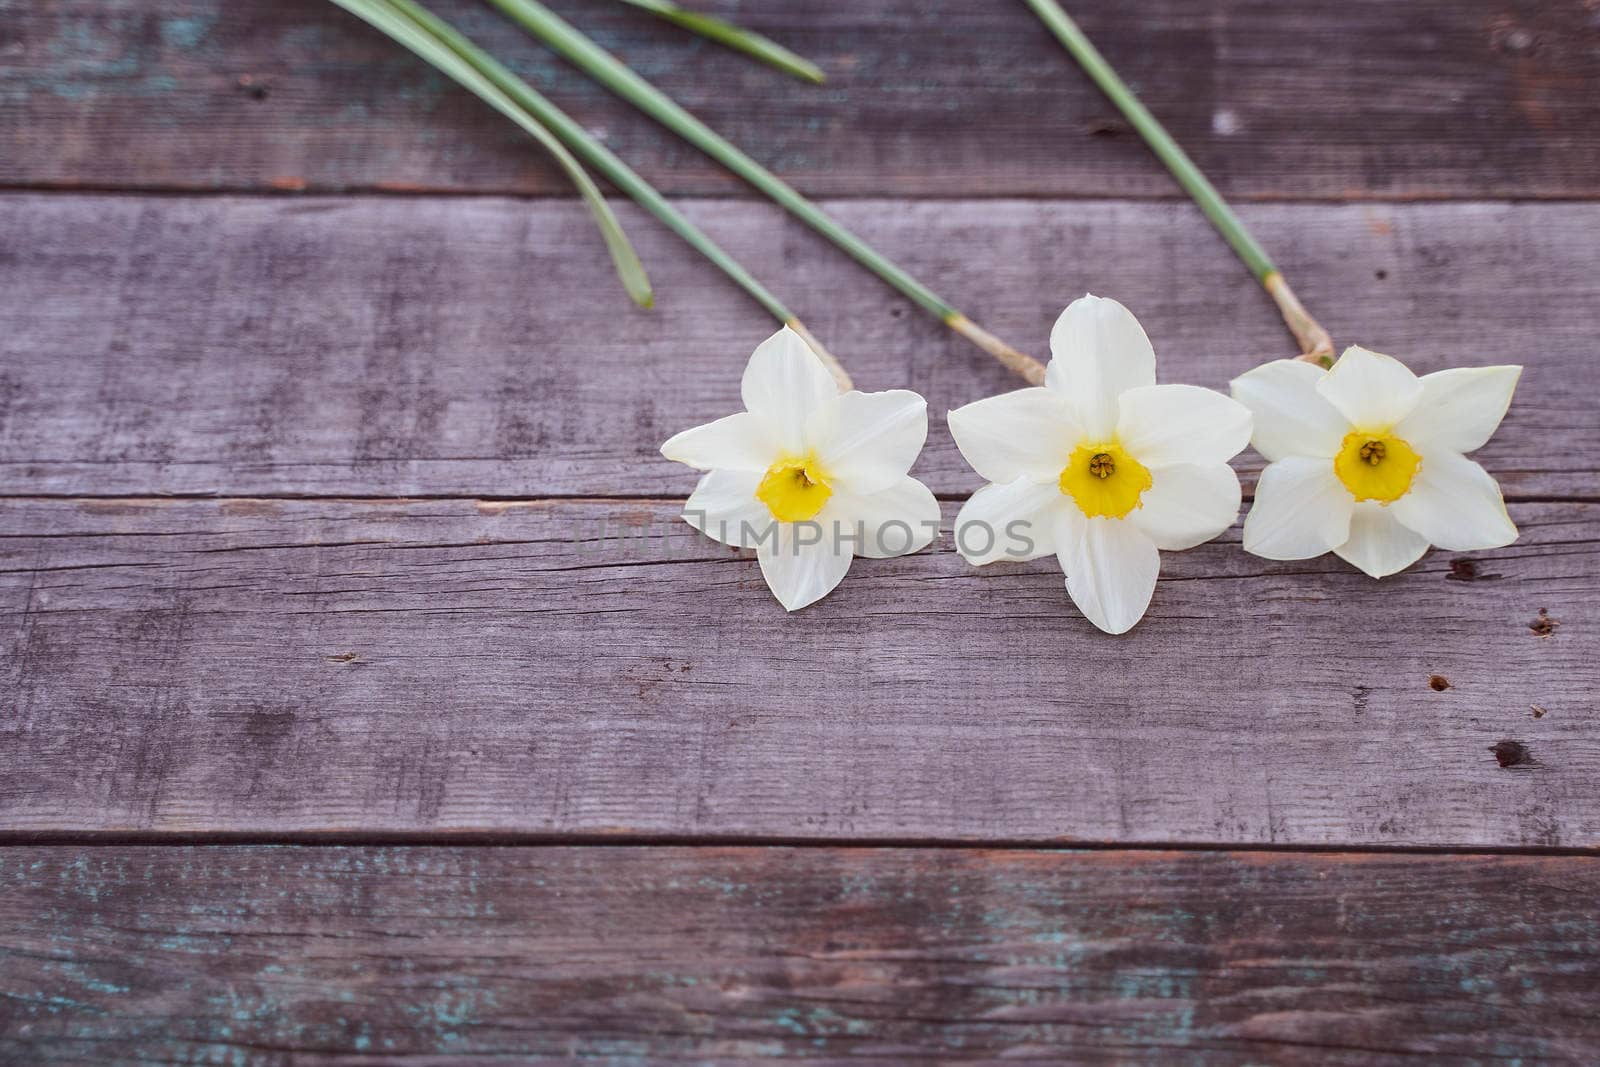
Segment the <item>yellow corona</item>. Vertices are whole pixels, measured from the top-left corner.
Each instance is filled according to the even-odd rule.
[[[1375,500],[1386,504],[1398,499],[1408,491],[1421,464],[1421,458],[1408,442],[1392,434],[1355,431],[1345,437],[1334,460],[1335,473],[1357,501]]]
[[[1071,497],[1087,517],[1122,518],[1140,505],[1141,494],[1152,486],[1152,476],[1147,469],[1114,442],[1079,445],[1058,477],[1060,492]]]
[[[832,490],[815,456],[785,459],[770,467],[757,488],[756,496],[769,510],[775,519],[782,522],[798,522],[813,519],[822,509],[832,495]]]

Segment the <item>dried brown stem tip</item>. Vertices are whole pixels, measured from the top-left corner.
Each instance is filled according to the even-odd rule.
[[[1038,386],[1043,385],[1045,378],[1045,365],[1036,359],[1017,350],[971,321],[965,316],[958,313],[946,320],[948,326],[993,356],[1006,367],[1023,378],[1031,385]]]
[[[1302,354],[1297,358],[1327,367],[1331,365],[1334,355],[1334,346],[1330,335],[1306,310],[1281,274],[1273,270],[1262,279],[1262,285],[1275,301],[1285,322],[1300,344]]]
[[[799,319],[791,317],[785,324],[801,337],[812,350],[816,353],[835,380],[841,393],[847,392],[854,388],[852,379],[840,363],[804,325]]]

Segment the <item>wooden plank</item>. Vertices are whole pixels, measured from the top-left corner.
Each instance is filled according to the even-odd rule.
[[[124,198],[7,195],[0,207],[0,493],[121,494],[168,493],[682,496],[693,483],[688,471],[661,462],[656,449],[672,433],[738,409],[738,372],[773,321],[672,237],[635,212],[624,212],[662,294],[656,312],[633,310],[613,278],[588,216],[573,203],[444,199]],[[1418,370],[1505,361],[1530,365],[1507,423],[1480,457],[1513,498],[1592,497],[1600,449],[1600,419],[1585,387],[1597,380],[1592,324],[1600,318],[1600,205],[1437,204],[1401,206],[1256,206],[1246,213],[1337,338],[1406,356]],[[1288,354],[1291,341],[1268,301],[1188,205],[1103,202],[848,202],[833,204],[840,215],[1003,336],[1041,353],[1053,319],[1070,299],[1088,289],[1119,297],[1140,315],[1161,353],[1163,378],[1219,387],[1261,359]],[[918,470],[938,492],[967,493],[977,485],[941,426],[944,410],[1020,383],[827,246],[765,206],[706,200],[685,207],[782,292],[870,389],[913,387],[929,397],[935,427]]]
[[[528,1064],[594,1058],[611,1064],[893,1061],[1362,1065],[1408,1062],[1593,1062],[1600,1052],[1593,993],[1600,976],[1600,927],[1591,904],[1600,888],[1600,862],[1590,858],[830,849],[446,848],[33,848],[0,852],[0,1056],[13,1063],[465,1063],[490,1058]]]
[[[1073,13],[1226,192],[1245,198],[1600,196],[1600,34],[1591,5],[1571,0],[1360,0],[1335,6],[1246,0],[1143,0],[1134,19],[1117,0],[1078,0]],[[0,73],[0,183],[215,190],[420,188],[567,195],[570,186],[519,132],[384,39],[319,0],[234,5],[223,0],[12,0],[7,4]],[[1019,2],[930,6],[920,0],[855,0],[848,4],[797,4],[784,0],[705,0],[699,5],[771,34],[824,64],[831,78],[826,88],[806,87],[619,5],[571,1],[556,7],[778,173],[817,196],[1173,196],[1178,191],[1123,122]],[[438,6],[670,192],[693,195],[746,194],[714,165],[553,58],[480,3],[444,0]]]
[[[1331,559],[1280,565],[1243,554],[1235,531],[1193,552],[1167,555],[1149,617],[1127,638],[1107,639],[1073,611],[1053,560],[973,570],[951,548],[893,561],[859,561],[837,594],[790,617],[768,595],[754,562],[697,537],[665,502],[9,500],[0,505],[0,667],[9,709],[0,719],[0,830],[23,832],[461,833],[746,839],[1593,847],[1600,845],[1600,757],[1591,698],[1600,682],[1593,635],[1600,622],[1600,504],[1518,504],[1519,545],[1463,558],[1441,553],[1380,584]]]

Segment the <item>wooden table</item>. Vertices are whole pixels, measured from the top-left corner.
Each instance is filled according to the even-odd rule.
[[[310,0],[5,0],[0,18],[0,1062],[23,1064],[795,1060],[1302,1063],[1600,1060],[1600,722],[1600,406],[1600,10],[1592,0],[1074,1],[1084,25],[1230,196],[1337,339],[1403,355],[1418,369],[1517,361],[1529,367],[1503,431],[1478,457],[1502,482],[1522,540],[1493,553],[1440,552],[1381,584],[1332,559],[1273,564],[1240,551],[1238,528],[1190,553],[1168,555],[1149,617],[1127,638],[1105,638],[1074,612],[1050,561],[973,571],[950,549],[858,565],[835,596],[786,618],[749,561],[673,522],[693,477],[655,452],[668,434],[736,409],[738,370],[771,321],[691,252],[629,204],[618,209],[658,284],[655,312],[630,307],[565,181],[519,132],[331,5]],[[1088,288],[1133,307],[1155,340],[1164,377],[1211,386],[1291,348],[1271,306],[1144,149],[1018,2],[702,0],[822,62],[831,82],[807,88],[605,0],[559,0],[558,9],[1000,335],[1040,353],[1055,313]],[[791,303],[869,389],[917,388],[936,416],[919,472],[953,511],[976,485],[943,429],[945,409],[1014,386],[1004,372],[673,138],[547,56],[482,5],[439,7],[604,137]]]

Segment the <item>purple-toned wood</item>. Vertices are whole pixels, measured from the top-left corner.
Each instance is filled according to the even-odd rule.
[[[698,539],[673,520],[693,476],[655,454],[669,433],[734,410],[739,368],[773,323],[638,210],[620,209],[659,287],[658,312],[635,312],[615,284],[588,217],[573,202],[449,196],[119,196],[115,191],[477,193],[570,197],[568,185],[510,125],[323,0],[0,0],[0,188],[108,192],[0,194],[0,1062],[31,1063],[689,1062],[1379,1063],[1598,1060],[1594,857],[840,848],[839,843],[1066,843],[1548,849],[1600,849],[1599,602],[1595,321],[1600,321],[1600,25],[1591,2],[1074,2],[1073,12],[1229,194],[1334,335],[1435,367],[1522,361],[1529,369],[1503,432],[1479,457],[1504,483],[1524,539],[1501,552],[1433,555],[1380,585],[1331,560],[1279,565],[1243,555],[1235,531],[1166,563],[1149,618],[1127,638],[1105,638],[1075,614],[1050,561],[974,572],[949,550],[858,564],[833,598],[791,617],[770,600],[753,562]],[[1269,305],[1144,149],[1018,3],[696,1],[821,59],[831,84],[805,88],[613,2],[557,0],[562,11],[844,219],[1007,340],[1038,353],[1059,308],[1087,288],[1132,305],[1155,339],[1165,378],[1213,385],[1290,346]],[[481,3],[439,5],[597,131],[793,304],[869,389],[916,387],[936,415],[919,474],[950,498],[975,487],[940,424],[944,409],[1017,384],[714,166],[535,48]],[[193,837],[365,842],[361,847],[182,847]]]
[[[1462,557],[1435,552],[1407,573],[1377,583],[1334,559],[1274,564],[1242,553],[1234,530],[1212,545],[1168,556],[1148,617],[1127,637],[1107,638],[1074,612],[1053,559],[973,570],[950,548],[896,560],[859,560],[833,597],[790,616],[768,594],[756,565],[675,522],[677,504],[646,501],[81,501],[11,499],[0,504],[0,680],[11,706],[0,720],[0,831],[515,834],[561,838],[620,837],[1574,847],[1600,846],[1600,747],[1594,727],[1600,505],[1514,504],[1524,538],[1512,548]]]
[[[1070,10],[1226,192],[1243,198],[1593,197],[1600,193],[1600,33],[1592,6],[1579,0],[1356,0],[1338,5],[1237,0],[1074,0]],[[12,0],[0,5],[0,184],[209,190],[401,188],[570,196],[570,185],[524,134],[370,29],[321,0],[242,4],[218,0]],[[806,86],[609,0],[558,0],[555,7],[717,128],[810,194],[851,196],[1177,196],[1175,184],[1019,0],[795,2],[791,0],[703,0],[695,5],[768,33],[820,62],[830,74],[826,87]],[[734,178],[537,46],[482,2],[439,0],[437,6],[672,194],[749,195]]]
[[[123,494],[159,493],[682,497],[694,483],[689,471],[660,463],[657,448],[670,434],[739,409],[738,378],[750,351],[776,324],[706,263],[636,210],[622,212],[659,287],[658,310],[634,310],[616,282],[589,217],[577,204],[502,200],[186,198],[10,195],[0,207],[0,493]],[[1529,366],[1506,425],[1479,457],[1513,499],[1593,498],[1600,455],[1600,416],[1595,405],[1600,205],[1257,206],[1245,213],[1337,339],[1400,355],[1421,370],[1512,361]],[[1140,316],[1156,345],[1162,378],[1219,387],[1258,362],[1292,353],[1292,341],[1267,299],[1191,206],[1103,201],[924,203],[853,201],[831,204],[840,216],[1005,338],[1040,355],[1058,311],[1086,289],[1121,299]],[[917,470],[937,491],[964,495],[978,485],[942,427],[945,410],[1022,383],[771,207],[729,202],[689,202],[684,207],[794,305],[867,389],[915,388],[929,398],[934,432]]]
[[[9,1063],[554,1063],[580,1058],[621,1065],[806,1061],[1368,1065],[1404,1062],[1593,1062],[1600,1051],[1593,995],[1600,978],[1600,860],[1549,858],[853,849],[205,848],[11,848],[0,853],[0,1057]]]

